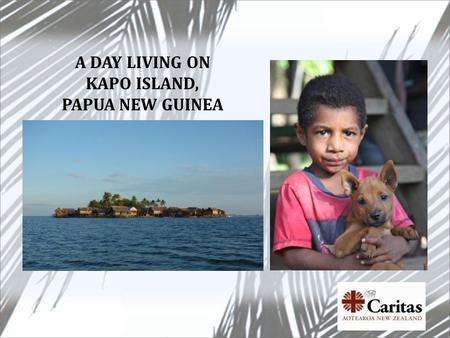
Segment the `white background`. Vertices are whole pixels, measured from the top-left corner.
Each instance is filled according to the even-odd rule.
[[[246,119],[264,120],[265,127],[264,142],[264,170],[268,170],[269,128],[269,61],[273,59],[378,59],[384,47],[395,29],[400,28],[388,55],[388,59],[399,56],[415,24],[419,24],[419,29],[408,49],[407,58],[420,59],[446,6],[447,2],[324,2],[238,2],[229,19],[223,36],[215,49],[208,97],[221,97],[225,111],[198,113],[196,119],[217,120],[225,119],[232,120]],[[5,337],[104,336],[212,336],[224,313],[228,301],[241,286],[237,281],[238,272],[112,272],[107,274],[104,281],[104,272],[76,272],[65,293],[55,308],[52,308],[68,272],[58,272],[48,287],[36,312],[32,311],[44,288],[46,273],[40,272],[32,275],[3,334]],[[265,233],[268,238],[268,227],[269,198],[265,195]],[[448,134],[444,134],[435,144],[448,144]],[[279,275],[279,271],[259,273],[261,279],[268,275]],[[12,187],[9,193],[20,194],[21,185]],[[2,207],[7,207],[13,200],[6,201],[2,199]],[[43,41],[42,49],[56,41]],[[299,334],[293,324],[292,331],[295,336]],[[274,292],[269,289],[261,298]],[[269,245],[266,237],[265,248]]]

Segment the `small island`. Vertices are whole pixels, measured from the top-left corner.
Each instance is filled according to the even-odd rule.
[[[165,201],[160,199],[150,201],[144,197],[140,202],[134,195],[131,199],[123,198],[118,194],[112,194],[106,191],[100,201],[94,200],[90,201],[87,207],[69,208],[59,208],[55,209],[54,217],[59,218],[77,217],[94,218],[98,217],[105,218],[122,218],[145,217],[225,217],[227,216],[224,210],[210,207],[206,208],[190,207],[185,208],[173,207],[167,207]]]

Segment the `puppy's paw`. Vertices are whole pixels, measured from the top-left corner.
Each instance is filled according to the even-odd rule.
[[[375,256],[377,248],[376,246],[371,244],[364,243],[361,245],[361,249],[363,253],[367,258],[371,259]],[[363,249],[363,244],[365,247],[365,249]]]
[[[343,241],[341,237],[339,237],[336,241],[334,245],[334,253],[337,258],[341,258],[345,257],[348,253],[347,254],[348,249],[345,242]]]
[[[362,243],[360,248],[363,252],[367,250],[368,244],[364,243]]]
[[[413,228],[409,227],[411,228],[406,228],[403,237],[408,240],[415,240],[419,238],[418,232]]]
[[[406,228],[395,228],[391,230],[391,234],[395,236],[399,236],[403,237],[407,240],[415,240],[419,238],[418,232],[413,228],[412,227],[408,227]]]
[[[345,252],[342,250],[336,250],[335,255],[337,258],[343,258],[345,256]]]

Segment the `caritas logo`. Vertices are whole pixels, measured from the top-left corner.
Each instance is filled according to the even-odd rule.
[[[363,297],[362,293],[361,293],[354,290],[345,293],[343,298],[342,301],[343,307],[344,309],[353,313],[357,312],[362,310],[365,303],[364,297]]]
[[[387,330],[425,330],[425,283],[338,283],[338,330],[375,330],[379,331],[381,326]]]

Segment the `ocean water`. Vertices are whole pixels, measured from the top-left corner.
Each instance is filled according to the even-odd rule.
[[[263,216],[240,216],[225,218],[138,218],[122,219],[100,218],[62,218],[31,216],[24,216],[23,221],[23,270],[112,270],[116,271],[127,270],[263,270]]]

